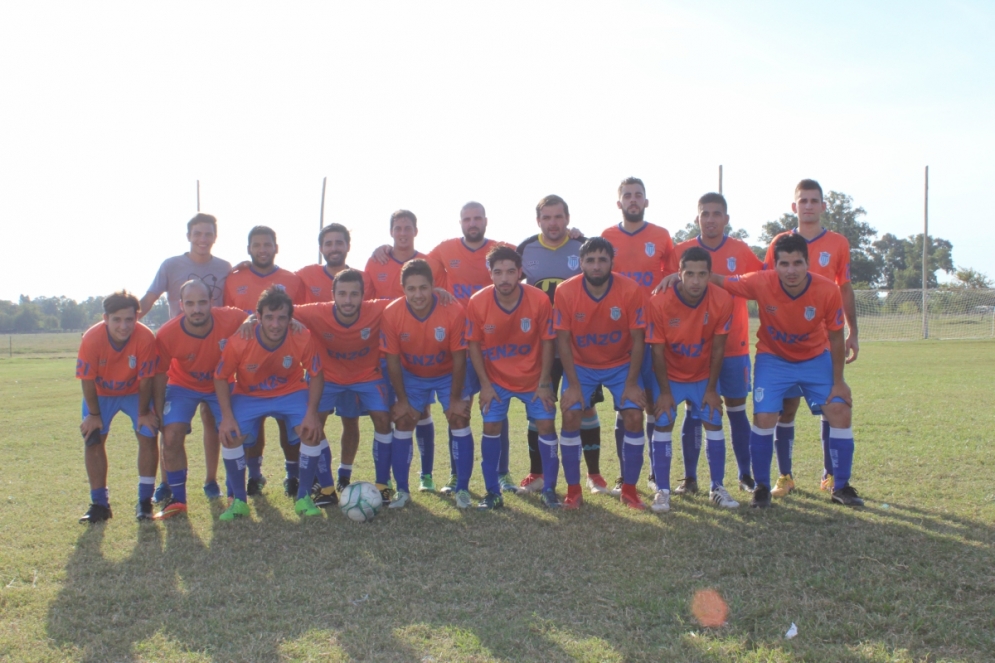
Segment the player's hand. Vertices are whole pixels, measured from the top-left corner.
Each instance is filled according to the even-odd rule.
[[[703,408],[708,407],[713,414],[717,412],[720,416],[723,412],[723,407],[721,398],[714,389],[710,390],[706,390],[703,397]]]
[[[80,426],[80,430],[85,440],[95,431],[99,431],[102,427],[102,420],[100,415],[88,414],[83,420]]]
[[[249,269],[251,265],[251,261],[243,261],[232,267],[231,272]]]
[[[645,409],[647,405],[645,390],[637,384],[627,384],[623,390],[622,399],[623,403],[627,400],[637,405],[641,409]]]
[[[664,277],[656,287],[652,290],[651,295],[655,295],[662,291],[672,287],[675,282],[680,278],[678,273],[673,273]]]
[[[322,432],[320,420],[316,412],[308,411],[299,427],[298,434],[302,440],[309,442],[313,442],[312,446],[316,445],[320,442],[321,432]]]
[[[482,385],[479,395],[479,405],[482,414],[486,415],[489,410],[491,402],[500,402],[495,390],[491,384],[487,385]]]
[[[255,328],[256,318],[254,314],[247,317],[243,323],[239,326],[238,333],[241,339],[247,340],[251,339]]]
[[[556,399],[551,386],[540,386],[536,390],[533,399],[533,403],[536,399],[540,399],[545,409],[550,412],[554,412],[555,410]]]
[[[450,292],[444,289],[437,287],[433,289],[434,294],[438,297],[439,303],[444,307],[448,306],[458,301]]]
[[[568,228],[568,237],[573,240],[578,240],[584,236],[583,232],[577,228],[572,228]]]
[[[654,414],[658,426],[664,416],[668,416],[668,422],[666,425],[674,424],[676,417],[676,405],[673,399],[672,395],[669,391],[659,395],[656,400],[654,406]]]
[[[392,408],[392,421],[396,424],[407,418],[416,422],[421,419],[421,413],[410,406],[407,400],[398,399]]]
[[[463,399],[456,396],[451,396],[449,406],[445,413],[450,422],[457,418],[464,419],[469,419],[470,415],[470,409],[471,401],[468,399]]]
[[[382,265],[387,264],[392,253],[392,247],[389,245],[381,245],[372,253],[372,258]]]
[[[845,363],[849,364],[855,361],[859,353],[859,342],[856,334],[852,332],[845,342]]]
[[[827,398],[826,403],[827,404],[831,403],[837,397],[843,400],[848,406],[852,407],[852,396],[850,388],[845,381],[835,382]]]
[[[291,332],[295,334],[299,334],[303,333],[306,329],[305,325],[299,321],[295,319],[291,319],[289,324]]]
[[[560,407],[563,412],[567,412],[569,410],[575,405],[579,405],[583,406],[582,402],[583,398],[582,392],[579,385],[570,385],[567,389],[562,392]]]
[[[223,416],[218,428],[219,438],[225,448],[233,448],[239,446],[242,435],[240,430],[236,421],[226,418]]]

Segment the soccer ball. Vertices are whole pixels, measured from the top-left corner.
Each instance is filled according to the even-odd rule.
[[[381,509],[383,504],[381,494],[374,484],[367,482],[356,482],[349,485],[341,492],[339,504],[341,511],[350,519],[357,522],[367,522],[373,519]]]

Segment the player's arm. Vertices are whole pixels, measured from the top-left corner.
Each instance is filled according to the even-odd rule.
[[[80,430],[84,438],[87,438],[95,431],[99,432],[102,427],[102,419],[95,379],[83,379],[81,382],[83,397],[87,406],[88,414],[83,420],[80,426]]]
[[[499,400],[496,393],[486,373],[484,360],[479,342],[470,340],[468,348],[469,356],[480,382],[480,388],[479,401],[481,412],[484,414],[488,413],[491,402]]]
[[[150,376],[139,379],[139,396],[138,419],[139,427],[143,426],[152,431],[156,431],[159,426],[159,421],[155,410],[150,407],[152,401],[154,376]]]
[[[639,379],[645,348],[645,329],[641,328],[630,329],[633,344],[630,356],[629,366],[622,398],[623,402],[627,399],[644,409],[646,405],[645,390],[640,387]]]
[[[466,370],[466,349],[458,350],[452,351],[453,369],[451,384],[450,401],[449,406],[444,412],[451,423],[454,418],[470,417],[469,409],[470,401],[462,399],[462,394],[465,382]]]
[[[324,385],[323,371],[319,371],[310,376],[308,391],[308,403],[305,416],[300,426],[299,436],[303,439],[312,442],[312,446],[319,443],[322,433],[322,427],[318,413],[318,409]]]
[[[569,386],[563,392],[561,400],[561,409],[566,412],[574,405],[582,402],[583,398],[572,354],[571,332],[569,330],[557,329],[557,347],[563,368],[564,376]]]
[[[242,436],[232,410],[230,386],[227,379],[220,379],[216,377],[214,381],[215,391],[222,417],[218,425],[219,436],[224,446],[230,448],[237,446]]]
[[[156,292],[151,290],[146,293],[140,301],[140,310],[137,319],[141,320],[151,309],[162,294],[162,292]]]
[[[371,259],[382,265],[387,264],[392,253],[392,246],[386,244],[378,247],[372,254]]]
[[[724,334],[716,334],[713,338],[711,351],[709,376],[705,391],[703,398],[703,405],[707,406],[714,412],[722,413],[722,401],[717,392],[718,381],[721,373],[724,356],[724,352],[727,336]]]
[[[833,387],[827,399],[827,403],[831,402],[834,398],[839,397],[848,405],[852,407],[852,399],[851,390],[844,380],[845,350],[844,334],[842,329],[828,330],[828,334],[833,368]]]
[[[845,362],[848,364],[856,360],[859,352],[858,330],[857,323],[856,301],[854,290],[850,281],[839,286],[841,295],[844,313],[849,330],[849,335],[845,341],[845,353],[846,357]]]
[[[405,389],[399,354],[386,354],[386,358],[388,373],[388,377],[395,392],[396,397],[396,401],[392,409],[392,418],[395,423],[406,417],[412,418],[416,421],[420,419],[420,413],[410,406]]]
[[[541,344],[542,352],[541,370],[539,382],[537,389],[535,393],[535,397],[541,400],[547,411],[553,411],[555,407],[556,396],[552,388],[552,368],[554,361],[556,352],[555,339],[543,339]]]
[[[669,379],[666,364],[664,343],[660,342],[650,344],[652,353],[654,373],[661,391],[654,405],[654,413],[657,420],[661,420],[666,414],[672,422],[676,414],[676,408],[669,385]]]
[[[153,396],[154,412],[158,413],[160,417],[164,415],[165,411],[165,398],[166,388],[168,381],[168,374],[164,372],[156,374],[153,379]]]

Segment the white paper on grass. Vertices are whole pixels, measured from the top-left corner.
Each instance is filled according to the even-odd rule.
[[[785,636],[786,639],[792,639],[798,635],[798,629],[795,623],[791,623],[790,627],[786,633]]]

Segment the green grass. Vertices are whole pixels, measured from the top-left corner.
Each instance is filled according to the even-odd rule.
[[[134,523],[135,443],[123,418],[116,421],[109,442],[112,522],[92,529],[75,524],[88,499],[78,430],[79,396],[71,359],[13,358],[0,365],[0,661],[325,661],[353,660],[470,661],[995,661],[995,502],[992,419],[995,403],[992,342],[866,343],[847,375],[855,395],[856,465],[853,480],[869,504],[857,512],[832,506],[817,486],[821,455],[815,418],[799,418],[795,467],[800,490],[767,512],[720,512],[702,496],[673,500],[673,512],[663,516],[628,511],[608,498],[591,497],[579,512],[545,513],[535,497],[507,496],[505,512],[460,514],[446,498],[416,493],[409,509],[381,514],[370,525],[351,524],[338,511],[301,523],[278,487],[282,464],[274,448],[264,464],[272,482],[264,497],[252,500],[252,521],[219,524],[220,505],[209,505],[198,490],[203,471],[198,422],[187,446],[191,456],[190,517],[156,525]],[[727,626],[710,630],[696,625],[688,609],[695,590],[717,588],[731,608]],[[519,478],[528,470],[521,416],[513,421],[512,472]],[[365,427],[356,478],[370,479],[369,429]],[[614,478],[617,469],[606,426],[603,474]],[[477,467],[471,490],[479,497],[483,488]],[[782,637],[793,621],[800,631],[793,641]],[[677,450],[674,480],[682,464]]]

